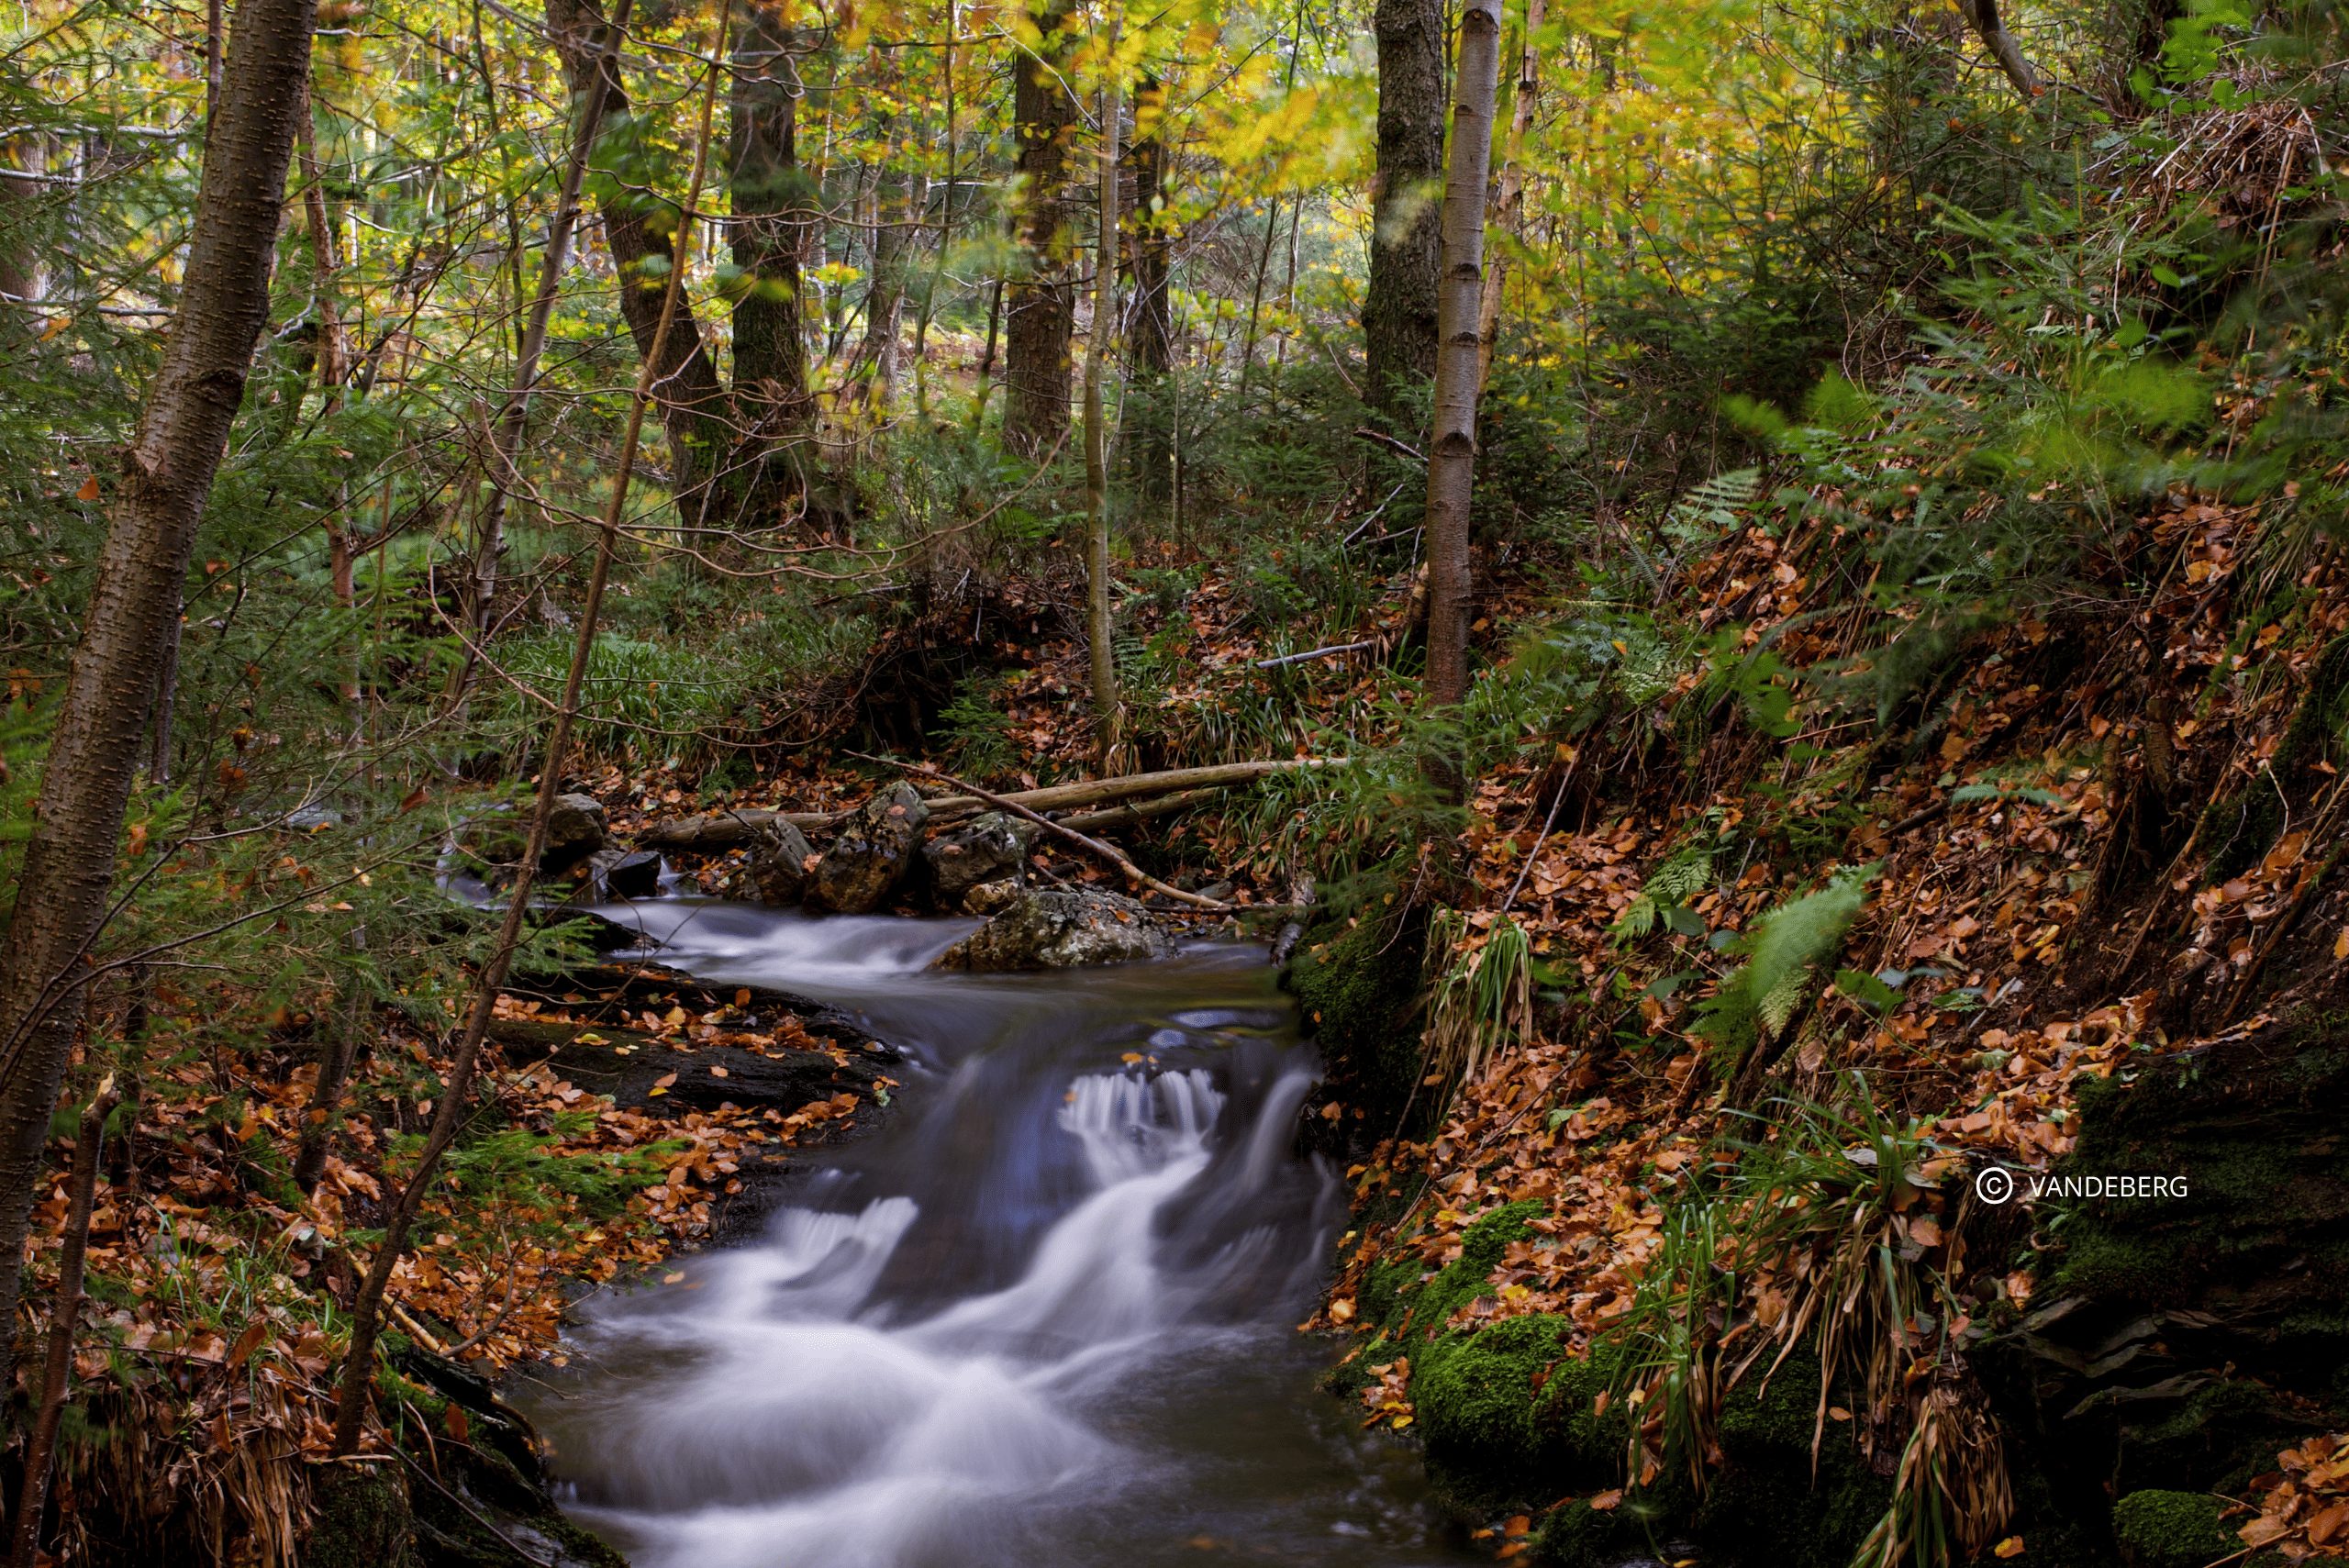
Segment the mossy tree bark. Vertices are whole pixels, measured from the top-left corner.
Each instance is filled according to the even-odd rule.
[[[197,525],[222,459],[268,310],[269,284],[298,116],[304,113],[315,0],[247,0],[237,10],[218,110],[207,123],[200,188],[179,310],[125,464],[79,645],[67,675],[0,964],[0,1387],[9,1386],[26,1229],[50,1119],[84,1005],[93,949],[104,926],[132,776],[139,762],[165,650],[178,617]]]
[[[796,112],[802,88],[793,63],[793,36],[772,7],[747,6],[734,36],[729,109],[729,169],[733,218],[729,234],[731,259],[748,284],[732,309],[734,388],[741,428],[735,466],[740,520],[754,526],[772,523],[806,489],[803,457],[815,423],[804,348],[801,261],[813,222],[814,196],[797,153]]]
[[[1097,771],[1109,775],[1123,770],[1122,712],[1112,637],[1111,530],[1104,385],[1116,318],[1121,100],[1117,55],[1122,17],[1113,10],[1109,18],[1099,103],[1098,198],[1093,317],[1084,378],[1084,438],[1087,481],[1087,636]]]
[[[1072,347],[1074,317],[1074,238],[1064,187],[1069,140],[1078,117],[1073,92],[1066,77],[1068,19],[1075,14],[1070,0],[1045,0],[1036,18],[1041,36],[1036,52],[1022,51],[1016,64],[1015,128],[1020,206],[1017,221],[1027,253],[1023,268],[1008,290],[1005,443],[1023,455],[1039,456],[1053,450],[1067,435],[1072,391]]]
[[[1132,188],[1133,215],[1126,245],[1132,292],[1128,344],[1130,405],[1135,406],[1131,452],[1138,503],[1146,512],[1161,516],[1171,508],[1174,495],[1174,407],[1169,378],[1175,361],[1171,286],[1172,227],[1163,206],[1170,161],[1162,131],[1166,90],[1155,78],[1145,78],[1136,88],[1131,135],[1125,152]]]
[[[1377,0],[1374,17],[1379,89],[1369,279],[1364,314],[1369,401],[1396,423],[1403,423],[1407,388],[1434,375],[1437,361],[1438,284],[1442,250],[1437,196],[1444,172],[1444,8],[1440,0]]]

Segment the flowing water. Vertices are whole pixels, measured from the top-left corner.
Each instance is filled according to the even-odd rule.
[[[1293,1129],[1315,1067],[1259,949],[1208,945],[1164,962],[1030,976],[965,976],[923,971],[972,922],[807,917],[681,899],[636,906],[630,918],[665,943],[662,960],[707,978],[793,990],[842,1006],[907,1053],[896,1114],[860,1141],[812,1154],[760,1240],[688,1261],[683,1281],[602,1299],[588,1309],[567,1372],[517,1396],[551,1439],[571,1507],[644,1568],[1088,1568],[1266,1562],[1347,1568],[1411,1568],[1480,1561],[1435,1513],[1408,1451],[1359,1428],[1348,1406],[1315,1389],[1330,1351],[1293,1327],[1309,1310],[1345,1207],[1334,1173],[1293,1152]]]

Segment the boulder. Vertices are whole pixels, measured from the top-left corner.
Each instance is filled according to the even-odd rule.
[[[806,900],[817,855],[811,844],[796,827],[780,817],[760,835],[748,864],[751,883],[760,902],[772,906],[794,906]]]
[[[1174,952],[1174,941],[1155,928],[1143,906],[1124,895],[1096,890],[1048,889],[1023,891],[977,931],[941,955],[935,967],[977,971],[1063,969],[1162,958]]]
[[[608,846],[609,834],[604,806],[594,797],[580,793],[567,793],[556,796],[548,821],[546,843],[541,863],[544,868],[559,868],[572,864]]]
[[[649,899],[659,896],[663,862],[658,853],[645,850],[627,852],[604,851],[605,855],[618,855],[603,866],[604,894],[610,898],[625,900]]]
[[[941,832],[925,844],[921,852],[930,868],[940,907],[976,914],[991,914],[1009,906],[1020,890],[1027,851],[1035,832],[1034,824],[1002,812],[987,812],[963,826]]]
[[[929,815],[928,807],[911,785],[901,782],[871,800],[846,819],[839,834],[816,866],[806,901],[814,906],[843,914],[868,914],[883,905],[912,868]]]

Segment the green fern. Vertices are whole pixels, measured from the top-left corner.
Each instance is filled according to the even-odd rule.
[[[1865,902],[1867,884],[1877,874],[1878,865],[1839,871],[1822,889],[1770,911],[1738,946],[1747,960],[1701,1007],[1696,1031],[1711,1042],[1722,1066],[1733,1064],[1758,1042],[1778,1034],[1790,1022],[1814,970],[1835,956]]]
[[[1691,845],[1677,850],[1652,871],[1634,898],[1610,928],[1610,933],[1620,940],[1628,942],[1643,938],[1653,930],[1665,911],[1682,904],[1711,884],[1713,873],[1714,847]]]
[[[1760,470],[1746,468],[1709,477],[1688,491],[1667,509],[1663,532],[1675,544],[1693,552],[1707,549],[1740,526],[1740,514],[1751,506],[1761,486]]]

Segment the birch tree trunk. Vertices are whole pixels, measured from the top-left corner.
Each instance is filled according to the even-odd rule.
[[[1436,198],[1444,161],[1444,34],[1442,0],[1377,0],[1374,18],[1379,86],[1369,281],[1364,313],[1369,402],[1398,424],[1404,423],[1408,386],[1433,375],[1436,367],[1441,235]]]
[[[1502,164],[1493,183],[1492,222],[1512,239],[1520,233],[1524,183],[1521,153],[1540,89],[1538,35],[1544,20],[1544,0],[1525,0],[1524,30],[1519,55]],[[1506,257],[1497,253],[1488,260],[1481,296],[1478,328],[1480,341],[1478,392],[1487,384],[1496,344],[1507,275]]]
[[[1109,19],[1100,98],[1100,146],[1098,155],[1098,206],[1092,326],[1084,377],[1085,451],[1087,481],[1087,633],[1098,771],[1106,774],[1122,771],[1122,710],[1114,656],[1110,592],[1110,517],[1108,487],[1108,450],[1103,384],[1117,312],[1116,285],[1119,223],[1121,98],[1117,55],[1122,17],[1113,9]]]
[[[1467,631],[1472,592],[1470,545],[1481,355],[1480,323],[1487,188],[1500,53],[1500,0],[1466,0],[1461,20],[1448,172],[1442,216],[1442,260],[1432,439],[1428,450],[1427,529],[1430,592],[1426,691],[1431,705],[1455,706],[1467,692]]]
[[[0,963],[0,1388],[11,1385],[24,1241],[50,1118],[85,1002],[85,974],[105,919],[131,780],[140,754],[170,629],[178,617],[196,528],[225,450],[268,310],[269,284],[297,119],[304,112],[315,0],[244,0],[236,13],[218,111],[207,124],[201,183],[178,315],[129,448],[78,645],[65,683]]]

